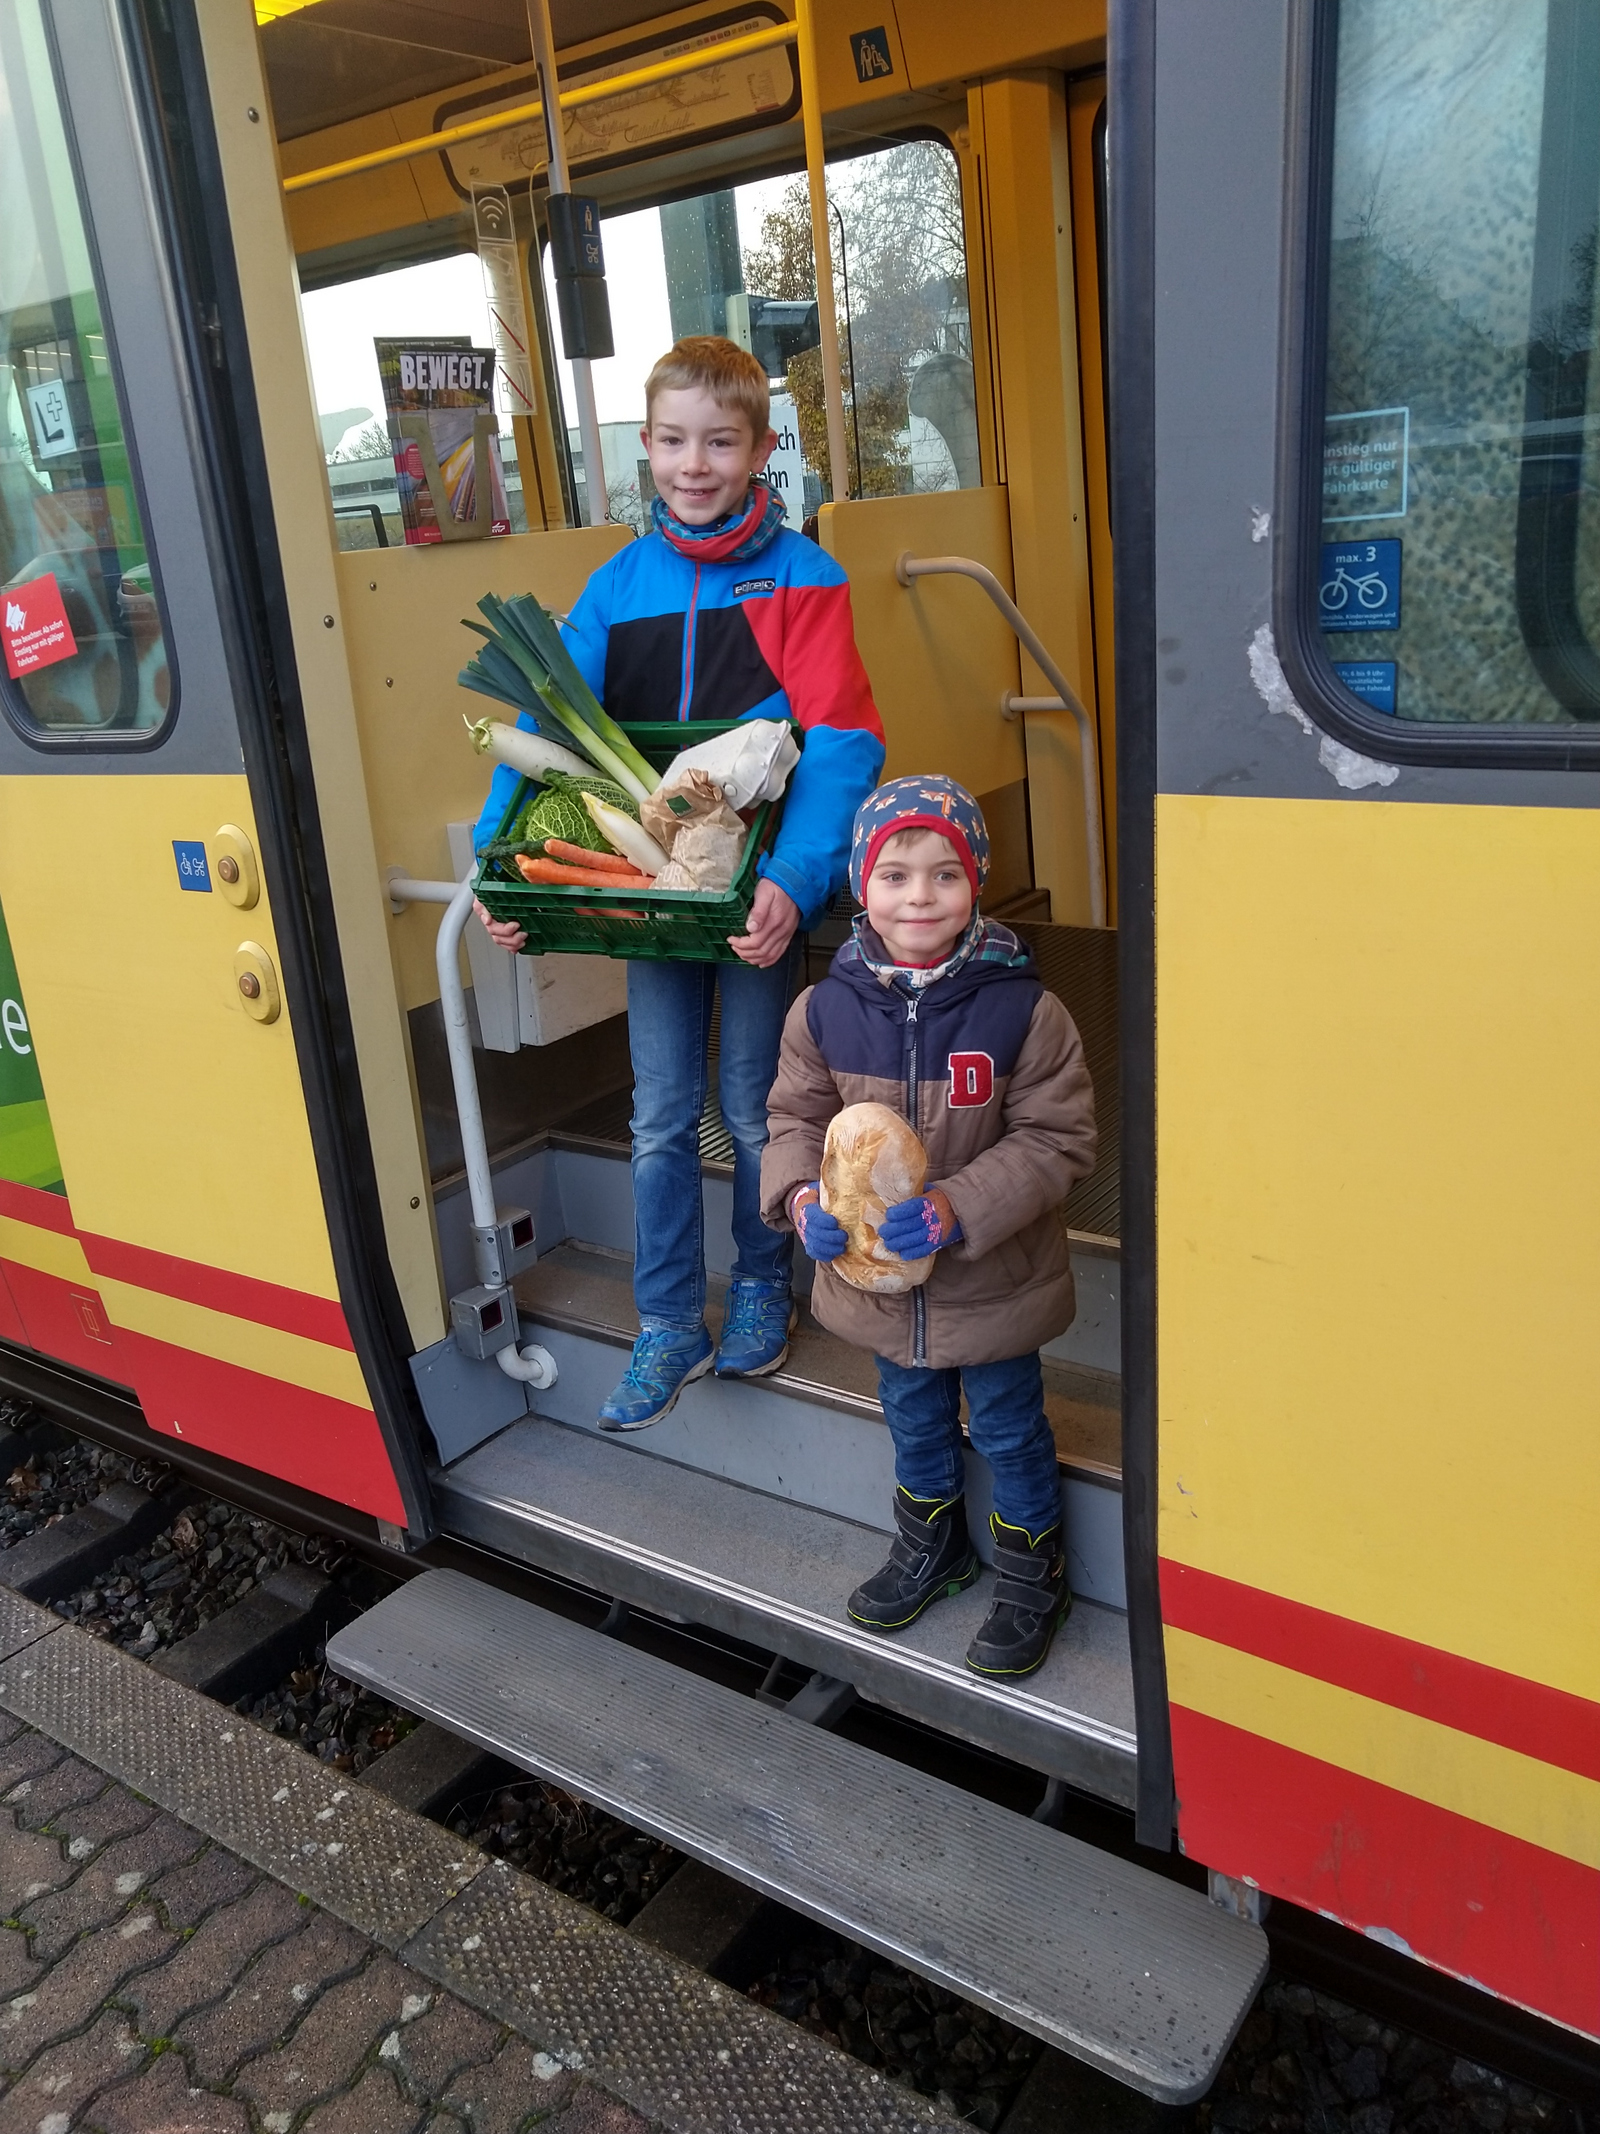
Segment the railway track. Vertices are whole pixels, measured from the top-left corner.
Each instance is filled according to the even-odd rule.
[[[159,1456],[167,1447],[91,1388],[60,1420],[36,1405],[0,1408],[0,1583],[172,1679],[295,1741],[306,1754],[584,1904],[652,1946],[694,1966],[974,2125],[1006,2134],[1187,2125],[1237,2134],[1454,2134],[1454,2129],[1589,2134],[1600,2125],[1600,2055],[1578,2039],[1281,1902],[1268,1912],[1274,1973],[1207,2098],[1184,2113],[1164,2110],[937,1988],[329,1671],[322,1650],[328,1635],[423,1568],[465,1567],[563,1614],[775,1704],[813,1697],[820,1718],[912,1763],[933,1764],[975,1792],[1132,1856],[1126,1820],[1016,1767],[857,1704],[834,1698],[797,1668],[727,1640],[649,1618],[581,1589],[446,1544],[398,1558],[352,1517],[323,1522],[321,1508],[189,1454],[181,1471]],[[1174,1855],[1171,1874],[1203,1879]]]

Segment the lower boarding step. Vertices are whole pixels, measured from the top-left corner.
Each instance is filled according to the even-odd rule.
[[[341,1632],[328,1645],[329,1666],[994,2012],[1150,2096],[1177,2105],[1203,2095],[1266,1974],[1267,1944],[1261,1930],[1214,1907],[1199,1893],[1087,1845],[453,1571],[423,1573]]]

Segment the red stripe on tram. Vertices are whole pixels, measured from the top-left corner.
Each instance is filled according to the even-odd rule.
[[[1600,1704],[1563,1690],[1165,1558],[1160,1566],[1163,1619],[1165,1623],[1585,1777],[1600,1780]]]
[[[351,1352],[354,1345],[339,1302],[136,1245],[90,1233],[80,1233],[89,1267],[102,1276]]]

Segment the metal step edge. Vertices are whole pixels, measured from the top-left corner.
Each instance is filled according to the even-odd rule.
[[[960,1676],[936,1659],[854,1628],[847,1620],[793,1607],[709,1572],[526,1503],[460,1485],[447,1470],[434,1479],[435,1502],[441,1532],[486,1547],[673,1620],[696,1622],[853,1684],[863,1697],[885,1708],[1131,1809],[1137,1793],[1136,1735],[1082,1713],[1063,1720],[1059,1706],[1042,1702],[1021,1685],[1002,1687],[965,1670]]]
[[[761,1494],[892,1533],[893,1447],[881,1418],[798,1403],[764,1379],[723,1381],[707,1374],[684,1388],[680,1399],[656,1427],[629,1436],[630,1449],[668,1465],[715,1475]],[[1061,1476],[1070,1572],[1075,1593],[1124,1613],[1127,1601],[1123,1557],[1122,1495],[1117,1481],[1079,1467],[1067,1467]],[[554,1383],[532,1395],[532,1414],[605,1442],[595,1416],[614,1379],[616,1349],[589,1332],[571,1333],[547,1325],[537,1328],[559,1371]],[[968,1446],[965,1458],[973,1543],[985,1563],[994,1555],[988,1520],[993,1472]],[[781,1473],[774,1465],[773,1430],[790,1433]]]
[[[453,1571],[431,1571],[409,1582],[334,1637],[329,1666],[917,1972],[1164,2103],[1183,2105],[1203,2094],[1266,1974],[1266,1936],[1195,1891],[700,1678]]]
[[[808,1404],[882,1423],[882,1402],[811,1380],[784,1369],[752,1381],[763,1390],[783,1394]],[[543,1329],[591,1340],[618,1350],[631,1350],[636,1337],[624,1328],[571,1311],[519,1305],[519,1318],[524,1331],[534,1333]],[[1122,1470],[1092,1460],[1064,1456],[1058,1461],[1063,1471],[1096,1486],[1122,1491]]]

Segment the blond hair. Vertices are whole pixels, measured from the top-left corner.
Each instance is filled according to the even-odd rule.
[[[646,381],[646,428],[652,426],[655,400],[662,391],[703,389],[725,411],[743,416],[751,426],[753,440],[759,445],[770,427],[770,400],[768,380],[757,358],[728,338],[710,335],[681,337],[656,363]]]

